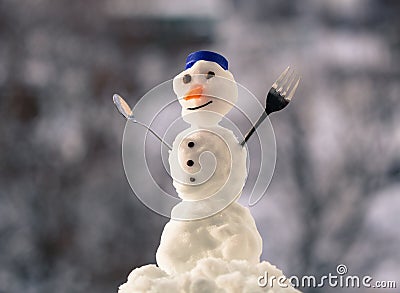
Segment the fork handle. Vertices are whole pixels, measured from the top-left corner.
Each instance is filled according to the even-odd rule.
[[[268,113],[265,111],[264,111],[252,128],[249,130],[245,136],[244,140],[239,144],[243,147],[244,145],[256,130],[267,117],[270,113]]]

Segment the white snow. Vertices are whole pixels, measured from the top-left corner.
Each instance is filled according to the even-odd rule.
[[[182,273],[190,270],[196,266],[196,262],[204,258],[210,257],[214,257],[226,260],[231,260],[238,259],[245,260],[250,264],[258,264],[262,250],[262,239],[258,232],[253,218],[248,209],[237,203],[233,203],[227,208],[221,212],[205,219],[194,221],[182,221],[170,220],[165,227],[161,237],[160,245],[157,251],[156,257],[159,267],[170,274]]]
[[[285,292],[290,293],[299,292],[286,281],[284,286],[279,286],[276,280],[284,276],[281,270],[265,261],[261,262],[259,260],[262,250],[262,240],[258,232],[253,218],[248,209],[237,203],[233,203],[223,211],[211,217],[195,221],[184,221],[170,220],[165,227],[161,238],[161,242],[156,255],[158,265],[147,265],[136,269],[131,272],[126,283],[120,286],[119,293],[155,293],[159,292],[206,293],[266,292],[273,293]],[[266,276],[271,280],[275,277],[275,282],[269,281],[263,288],[259,284],[259,278]]]
[[[228,261],[212,257],[208,257],[201,260],[190,270],[180,274],[173,275],[169,275],[155,265],[147,265],[132,271],[128,278],[128,282],[120,286],[119,293],[155,292],[169,292],[173,293],[177,292],[198,293],[254,293],[262,292],[275,293],[293,293],[300,292],[286,283],[287,287],[281,287],[275,282],[271,288],[270,284],[264,287],[258,286],[258,278],[267,272],[269,277],[275,276],[277,278],[283,276],[282,271],[277,268],[268,262],[263,262],[256,264],[251,264],[242,260],[236,260]]]

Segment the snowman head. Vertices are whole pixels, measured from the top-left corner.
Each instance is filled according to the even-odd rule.
[[[203,126],[216,125],[232,108],[236,102],[238,97],[238,88],[232,74],[228,70],[228,62],[223,56],[213,52],[207,51],[197,51],[188,56],[185,70],[176,76],[173,81],[173,88],[182,107],[182,116],[185,121],[193,125]]]

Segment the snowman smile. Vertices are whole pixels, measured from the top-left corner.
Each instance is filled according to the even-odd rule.
[[[186,109],[189,110],[196,110],[204,107],[212,103],[211,99],[210,101],[209,101],[206,103],[202,105],[196,107],[188,108]]]

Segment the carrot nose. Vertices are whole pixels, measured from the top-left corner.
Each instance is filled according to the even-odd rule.
[[[185,100],[197,99],[201,97],[203,93],[203,86],[199,85],[195,85],[188,91],[184,97],[184,101]]]

